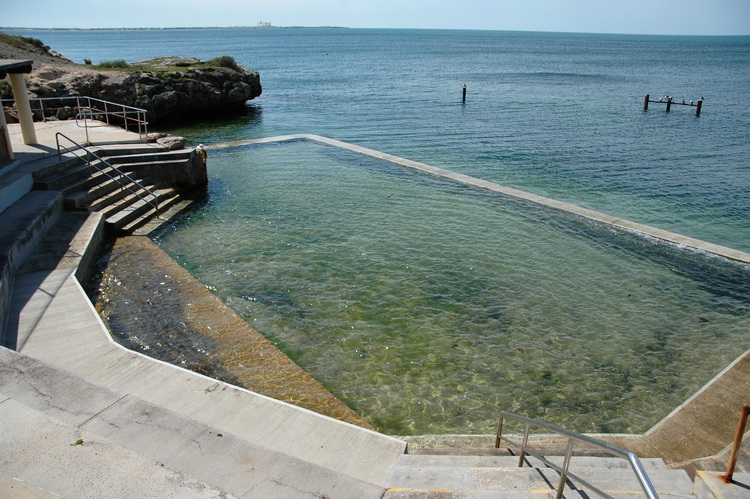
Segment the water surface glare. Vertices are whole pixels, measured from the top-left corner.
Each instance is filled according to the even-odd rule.
[[[209,161],[210,180],[208,200],[157,239],[161,246],[298,363],[383,432],[395,434],[450,433],[490,433],[500,407],[585,432],[644,432],[750,346],[749,267],[595,224],[585,220],[337,148],[306,141],[211,150]]]

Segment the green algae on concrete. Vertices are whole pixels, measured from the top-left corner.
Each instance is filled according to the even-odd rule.
[[[116,339],[130,348],[154,357],[248,389],[258,393],[344,421],[364,427],[371,427],[360,416],[338,399],[229,308],[148,238],[135,236],[118,239],[114,244],[95,299],[95,305]]]

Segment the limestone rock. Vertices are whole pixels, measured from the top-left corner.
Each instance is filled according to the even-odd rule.
[[[88,65],[79,65],[61,57],[36,40],[32,40],[27,49],[20,49],[0,39],[0,57],[27,58],[34,60],[33,70],[28,79],[28,88],[33,97],[57,98],[80,96],[88,96],[121,104],[146,109],[149,123],[172,119],[185,118],[199,119],[208,115],[243,108],[247,101],[262,95],[259,73],[240,67],[231,57],[225,56],[204,62],[194,58],[176,57],[166,57],[126,64],[122,69],[100,70]],[[62,109],[75,105],[69,100],[45,102],[45,107],[59,109],[48,113],[64,120],[70,112]]]
[[[242,68],[232,68],[204,66],[199,63],[194,66],[185,67],[181,65],[167,71],[103,72],[78,71],[65,74],[50,81],[37,74],[32,76],[29,86],[30,93],[40,97],[89,96],[129,106],[147,109],[149,122],[185,117],[195,117],[243,107],[247,101],[259,96],[262,91],[259,74]]]
[[[164,146],[169,150],[174,150],[183,149],[186,144],[186,140],[184,137],[176,136],[166,136],[155,139],[157,143]]]

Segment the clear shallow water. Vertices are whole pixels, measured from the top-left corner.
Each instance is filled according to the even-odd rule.
[[[209,203],[161,243],[185,265],[329,387],[389,433],[486,432],[497,407],[515,410],[584,431],[644,431],[747,348],[747,270],[565,219],[523,204],[502,202],[487,194],[308,144],[211,152]],[[263,96],[251,102],[245,115],[205,124],[180,124],[171,129],[198,144],[293,133],[318,133],[750,252],[750,108],[742,104],[750,92],[750,37],[672,37],[463,31],[239,29],[235,30],[27,31],[76,61],[135,60],[172,54],[208,58],[229,53],[242,65],[262,72]],[[700,119],[684,107],[641,109],[644,94],[706,100]],[[466,105],[459,102],[463,83],[469,88]]]
[[[746,287],[749,269],[586,222],[334,148],[306,142],[213,150],[210,157],[220,181],[212,183],[208,203],[158,240],[160,245],[313,375],[382,430],[395,434],[489,432],[500,408],[518,411],[583,431],[644,432],[749,346],[750,296]]]

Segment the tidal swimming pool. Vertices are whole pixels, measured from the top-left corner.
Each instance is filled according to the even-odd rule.
[[[295,361],[380,430],[389,434],[491,433],[500,408],[584,432],[645,432],[750,346],[749,266],[638,235],[335,147],[309,141],[252,144],[210,150],[208,198],[156,238],[160,246]]]

